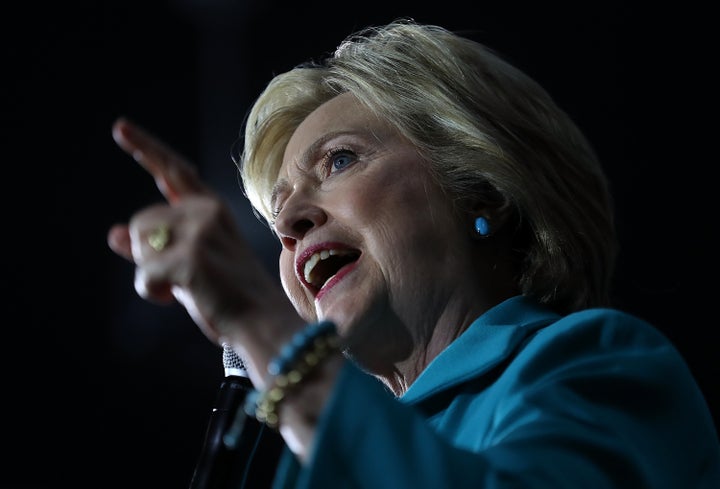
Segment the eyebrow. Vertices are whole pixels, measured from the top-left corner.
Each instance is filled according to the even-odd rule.
[[[336,131],[325,134],[313,142],[300,156],[298,166],[302,168],[308,168],[317,153],[321,147],[331,140],[341,136],[352,135],[356,135],[360,133],[359,131]],[[271,213],[275,214],[275,206],[278,195],[285,189],[289,187],[289,183],[287,179],[283,178],[278,180],[273,186],[271,192],[270,201]]]

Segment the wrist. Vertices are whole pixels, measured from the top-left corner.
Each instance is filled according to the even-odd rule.
[[[339,356],[341,340],[333,323],[329,321],[321,321],[307,325],[303,330],[298,332],[282,347],[280,351],[268,364],[267,369],[270,377],[264,390],[256,391],[249,396],[246,411],[262,422],[273,428],[277,428],[280,422],[280,406],[291,396],[308,386],[313,377],[322,372],[324,364],[334,356]]]

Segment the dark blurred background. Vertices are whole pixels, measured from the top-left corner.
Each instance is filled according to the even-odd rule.
[[[422,7],[414,2],[368,1],[359,3],[207,0],[116,0],[90,3],[11,3],[3,9],[3,229],[4,256],[2,362],[1,489],[75,487],[187,489],[223,372],[220,349],[206,340],[182,309],[145,303],[133,291],[133,267],[110,251],[104,238],[110,226],[160,198],[152,180],[111,139],[111,124],[120,114],[135,120],[193,160],[206,180],[229,200],[246,235],[273,272],[278,248],[268,229],[255,218],[242,195],[229,153],[251,103],[270,78],[302,61],[327,55],[351,31],[405,16],[459,30],[493,48],[541,82],[589,135],[605,164],[614,188],[622,249],[616,292],[618,306],[649,320],[670,337],[687,360],[717,418],[720,407],[715,258],[717,210],[713,180],[718,152],[705,148],[717,138],[703,116],[709,109],[709,30],[703,26],[709,15],[686,4],[663,11],[617,2],[584,2],[573,8],[526,2],[442,2]]]

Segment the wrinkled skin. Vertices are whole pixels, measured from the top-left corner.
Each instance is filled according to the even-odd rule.
[[[113,129],[113,135],[118,144],[135,158],[154,178],[159,189],[167,199],[167,205],[156,204],[136,212],[127,224],[117,224],[109,230],[108,243],[113,250],[136,265],[135,288],[139,295],[148,300],[159,303],[180,302],[209,339],[218,344],[227,341],[243,349],[254,381],[261,385],[264,381],[264,370],[273,349],[256,348],[251,352],[247,345],[265,342],[277,343],[278,338],[287,338],[293,331],[263,331],[274,322],[286,322],[297,329],[303,325],[282,290],[263,267],[239,232],[231,212],[218,196],[200,181],[193,167],[179,155],[141,129],[124,120],[118,120]],[[170,243],[160,253],[149,246],[147,237],[159,224],[167,224],[171,230]]]
[[[283,245],[280,261],[282,284],[302,315],[333,319],[348,339],[353,357],[374,374],[381,376],[395,393],[401,394],[433,357],[458,336],[481,311],[484,295],[478,275],[468,273],[476,255],[477,243],[471,236],[471,218],[463,216],[454,209],[453,203],[431,176],[426,164],[411,143],[390,127],[361,107],[351,94],[343,94],[331,100],[307,117],[290,139],[278,177],[273,208],[277,214],[275,229]],[[304,251],[316,249],[357,249],[360,258],[343,269],[319,291],[306,287],[296,270],[302,269]]]
[[[141,297],[159,304],[179,300],[210,341],[231,344],[247,363],[252,382],[261,390],[269,382],[265,367],[287,341],[308,322],[327,317],[336,323],[350,355],[400,396],[431,360],[465,330],[475,317],[515,292],[511,274],[497,245],[480,245],[472,236],[472,216],[458,212],[433,179],[414,147],[386,124],[365,110],[347,93],[324,103],[302,122],[289,141],[278,177],[273,207],[278,211],[274,225],[282,243],[280,262],[282,288],[271,277],[245,241],[224,202],[199,179],[192,166],[168,146],[140,128],[120,118],[113,127],[113,137],[153,178],[168,203],[152,205],[135,213],[126,224],[113,225],[108,234],[109,247],[136,266],[135,287]],[[282,402],[280,430],[291,449],[304,460],[312,443],[316,422],[344,358],[338,354],[321,363],[316,373]],[[353,257],[319,278],[305,279],[304,264],[310,254],[320,250],[342,249]],[[170,228],[170,240],[166,248],[158,252],[148,244],[148,236],[162,224]]]

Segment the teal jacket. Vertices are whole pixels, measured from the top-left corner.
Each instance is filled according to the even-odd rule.
[[[321,418],[309,465],[301,467],[290,451],[284,451],[275,481],[275,489],[380,489],[627,488],[720,489],[720,447],[717,431],[703,396],[681,355],[658,330],[640,319],[614,309],[590,309],[562,317],[522,296],[504,301],[475,320],[463,334],[432,361],[401,398],[394,398],[379,381],[347,362]]]

